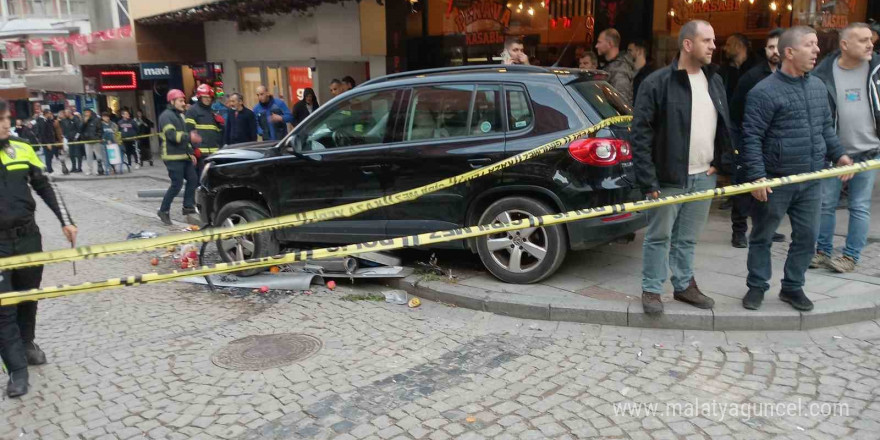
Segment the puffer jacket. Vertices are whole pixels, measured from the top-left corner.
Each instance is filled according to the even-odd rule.
[[[158,120],[158,124],[160,132],[161,152],[161,156],[164,161],[190,160],[194,153],[190,144],[190,138],[189,134],[186,130],[183,114],[169,105],[167,109],[161,114]]]
[[[85,141],[101,141],[103,131],[101,125],[102,122],[100,117],[93,116],[81,125],[80,132],[80,140]]]
[[[869,64],[869,74],[867,80],[867,84],[868,96],[875,123],[876,132],[880,137],[880,54],[874,54]],[[835,127],[837,126],[837,93],[834,78],[834,66],[840,55],[838,51],[825,58],[815,70],[815,76],[822,80],[826,87]]]
[[[635,75],[634,61],[627,53],[621,53],[613,60],[606,64],[602,69],[609,73],[608,81],[621,95],[627,104],[632,104],[634,99],[633,92],[633,82]]]
[[[793,77],[783,73],[780,69],[762,81],[748,93],[743,124],[743,151],[737,151],[737,171],[742,181],[748,182],[763,178],[773,178],[820,170],[824,168],[829,160],[836,163],[845,152],[834,130],[826,89],[821,80],[809,74],[802,77]]]

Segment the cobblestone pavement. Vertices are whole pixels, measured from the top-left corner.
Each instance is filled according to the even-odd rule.
[[[880,427],[880,405],[877,401],[880,325],[871,322],[807,332],[723,333],[639,329],[515,319],[428,303],[417,309],[365,301],[344,301],[341,295],[382,291],[380,284],[360,284],[309,295],[230,296],[179,283],[121,289],[43,301],[38,324],[38,341],[47,353],[51,363],[31,369],[31,392],[22,399],[0,400],[0,438],[5,439],[178,439],[271,439],[460,439],[628,438],[635,439],[760,438],[876,438]],[[323,346],[317,354],[289,367],[240,373],[213,365],[210,355],[231,341],[249,335],[301,332],[321,339]],[[84,182],[64,182],[79,192],[67,204],[81,227],[83,244],[119,240],[132,230],[162,230],[154,218],[105,203],[97,209]],[[78,281],[151,271],[143,254],[77,263]],[[38,213],[47,248],[63,248],[59,228],[43,206]],[[69,263],[46,268],[46,283],[74,281]]]

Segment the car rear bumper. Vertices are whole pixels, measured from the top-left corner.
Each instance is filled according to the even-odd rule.
[[[632,212],[630,216],[616,220],[608,221],[604,221],[600,218],[589,219],[568,223],[567,228],[569,239],[570,248],[573,250],[582,250],[592,248],[609,242],[635,232],[647,226],[647,216],[642,212]]]

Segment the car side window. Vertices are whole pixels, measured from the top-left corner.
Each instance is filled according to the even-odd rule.
[[[501,87],[497,85],[479,85],[476,91],[469,132],[470,136],[480,136],[501,133],[505,130],[502,125],[501,108]]]
[[[474,90],[474,85],[443,85],[441,86],[419,87],[413,89],[408,112],[404,139],[407,141],[448,138],[468,135],[469,122],[468,117]]]
[[[533,116],[529,104],[529,99],[524,89],[520,86],[505,86],[506,95],[508,106],[508,121],[509,131],[515,131],[527,128],[532,124]]]
[[[397,91],[393,90],[385,90],[355,96],[336,105],[334,109],[327,113],[305,130],[307,135],[303,148],[305,152],[360,145],[378,144],[384,142],[387,131],[390,126],[389,122]]]

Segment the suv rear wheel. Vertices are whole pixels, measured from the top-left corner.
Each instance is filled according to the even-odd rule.
[[[565,230],[561,225],[555,225],[522,229],[518,231],[503,232],[477,238],[477,251],[485,267],[496,277],[504,282],[522,284],[535,283],[553,274],[564,260],[567,250],[567,242]],[[523,197],[509,197],[497,201],[488,207],[479,219],[479,224],[506,223],[531,216],[537,217],[555,213],[552,209],[545,204],[535,199]]]
[[[217,240],[216,244],[221,258],[225,263],[269,256],[277,254],[279,247],[271,231],[240,236],[224,240]],[[249,201],[235,201],[225,205],[220,209],[216,218],[215,225],[219,227],[231,227],[269,218],[269,213],[259,204]],[[266,268],[257,268],[236,272],[236,275],[246,277],[255,275],[264,272]]]

